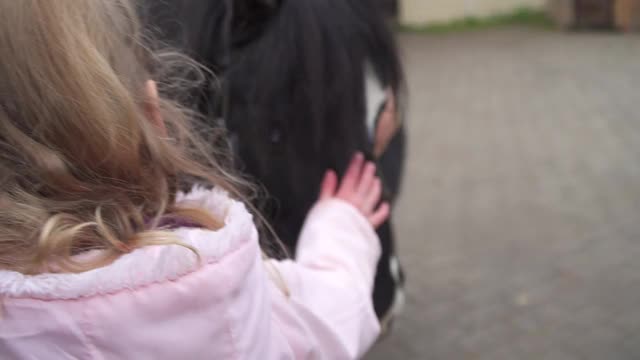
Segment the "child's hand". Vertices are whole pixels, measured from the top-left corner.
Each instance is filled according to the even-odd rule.
[[[362,153],[357,153],[351,162],[339,186],[337,176],[333,170],[328,170],[321,185],[321,190],[319,200],[323,200],[333,198],[337,198],[347,202],[354,206],[367,218],[374,228],[378,227],[387,220],[390,214],[390,205],[385,202],[379,205],[382,189],[381,180],[375,175],[376,167],[374,163],[364,161],[364,157]]]

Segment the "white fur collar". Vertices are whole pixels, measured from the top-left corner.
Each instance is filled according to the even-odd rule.
[[[139,287],[168,280],[174,280],[197,269],[199,265],[197,259],[191,251],[181,246],[169,245],[167,246],[153,246],[137,249],[128,254],[124,255],[108,266],[77,274],[59,274],[51,273],[29,276],[17,272],[0,270],[0,297],[24,297],[48,300],[61,299],[72,299],[116,292],[120,290]],[[186,194],[178,194],[176,202],[192,204],[207,209],[224,220],[225,225],[216,231],[188,228],[182,228],[175,230],[183,243],[190,245],[198,250],[203,264],[214,262],[247,241],[257,241],[257,233],[251,216],[242,203],[231,199],[226,192],[219,190],[209,190],[198,187]]]

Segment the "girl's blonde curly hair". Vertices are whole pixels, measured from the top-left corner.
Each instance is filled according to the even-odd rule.
[[[30,274],[48,271],[83,271],[107,264],[125,251],[152,244],[180,243],[161,227],[167,218],[190,222],[209,229],[221,227],[221,221],[203,210],[178,207],[174,202],[175,193],[182,186],[204,183],[224,189],[239,197],[243,182],[214,161],[212,141],[204,141],[196,135],[194,116],[180,106],[162,96],[185,84],[184,78],[197,80],[203,76],[198,67],[182,58],[149,52],[134,7],[128,0],[0,0],[0,46],[2,57],[0,64],[0,268]],[[145,89],[148,79],[161,79],[173,73],[179,81],[159,82],[160,97],[155,105]],[[149,107],[158,108],[166,129],[165,137],[149,118]],[[73,255],[93,249],[100,249],[100,257],[82,263]]]

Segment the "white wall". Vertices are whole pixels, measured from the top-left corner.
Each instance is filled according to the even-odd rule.
[[[524,6],[534,8],[543,8],[547,1],[545,0],[400,0],[400,19],[403,24],[421,25],[439,22],[445,22],[470,16],[476,16],[480,17],[509,12]]]

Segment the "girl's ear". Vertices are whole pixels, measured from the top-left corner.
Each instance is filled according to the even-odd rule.
[[[149,121],[157,128],[161,136],[167,136],[167,132],[166,127],[161,115],[159,107],[159,97],[156,82],[152,80],[148,80],[145,84],[146,101],[145,108],[146,116]]]

